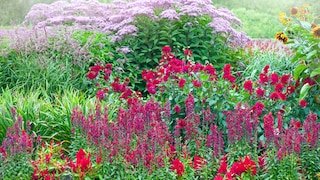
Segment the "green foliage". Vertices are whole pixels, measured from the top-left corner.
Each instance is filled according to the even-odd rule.
[[[276,154],[268,151],[268,159],[267,157],[268,171],[264,174],[262,175],[263,179],[268,179],[266,180],[273,179],[277,179],[292,180],[297,179],[297,180],[301,178],[301,174],[298,172],[299,168],[297,160],[298,160],[298,157],[294,154],[290,154],[285,156],[281,159],[279,160]]]
[[[314,31],[318,29],[320,32],[320,28],[315,24],[320,18],[315,14],[311,13],[311,7],[307,5],[303,5],[298,9],[297,14],[290,14],[290,16],[283,15],[280,19],[285,25],[284,33],[288,36],[292,48],[295,55],[290,62],[295,65],[294,74],[294,78],[299,81],[304,82],[304,86],[301,88],[300,95],[300,100],[304,99],[306,95],[310,92],[312,97],[307,101],[312,101],[313,97],[319,95],[320,85],[320,37],[316,36]]]
[[[33,172],[33,168],[29,160],[30,156],[29,154],[21,153],[20,153],[10,157],[8,159],[4,159],[0,153],[0,179],[6,180],[17,179],[32,179],[30,178]]]
[[[7,57],[0,56],[1,67],[0,68],[0,88],[6,88],[19,89],[21,88],[27,91],[31,91],[37,88],[41,87],[46,89],[47,93],[54,93],[61,90],[66,89],[74,88],[75,89],[81,89],[83,90],[87,88],[87,80],[85,77],[87,66],[82,64],[76,65],[72,63],[73,54],[61,54],[53,52],[48,52],[48,54],[31,53],[29,54],[22,54],[11,51]]]
[[[126,37],[121,41],[117,42],[112,46],[119,47],[127,46],[134,52],[126,54],[123,54],[115,52],[114,60],[122,59],[126,62],[117,65],[122,68],[124,72],[119,75],[121,76],[125,75],[134,80],[132,84],[135,88],[141,91],[144,89],[145,85],[141,77],[142,70],[154,68],[158,64],[161,59],[161,48],[167,45],[173,48],[172,51],[177,58],[184,58],[183,50],[190,49],[193,53],[194,60],[203,64],[210,63],[214,64],[216,68],[221,69],[225,63],[237,64],[235,63],[240,60],[240,52],[228,46],[227,39],[221,35],[217,34],[212,34],[212,29],[207,25],[211,21],[209,17],[204,16],[198,17],[194,17],[182,16],[179,20],[171,21],[167,19],[162,19],[158,21],[155,21],[141,15],[137,20],[136,26],[137,26],[139,30],[136,37]]]
[[[13,125],[13,119],[11,111],[11,108],[15,108],[18,116],[20,114],[25,122],[29,120],[32,124],[31,130],[35,132],[37,135],[41,135],[43,139],[47,139],[70,140],[71,126],[71,117],[72,109],[77,106],[82,109],[85,114],[89,111],[90,108],[94,107],[95,100],[92,98],[87,98],[85,94],[77,91],[68,90],[54,94],[47,94],[44,89],[39,88],[34,92],[25,92],[10,90],[3,90],[3,91],[0,97],[0,110],[1,114],[0,119],[0,143],[5,136],[7,128]]]

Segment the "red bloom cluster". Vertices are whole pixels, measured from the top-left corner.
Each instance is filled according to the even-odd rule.
[[[171,162],[171,170],[176,171],[176,172],[178,176],[182,176],[185,171],[184,165],[178,158],[174,160]]]
[[[163,54],[158,67],[157,66],[157,71],[145,70],[142,71],[142,77],[147,83],[146,88],[150,94],[155,94],[158,88],[161,88],[161,83],[166,82],[171,78],[171,79],[175,80],[180,88],[184,87],[187,81],[185,78],[180,78],[176,75],[181,74],[186,74],[191,75],[191,73],[203,72],[209,75],[209,80],[216,80],[217,75],[216,74],[216,69],[210,64],[205,66],[199,63],[190,62],[190,61],[186,63],[185,61],[177,59],[175,57],[171,52],[171,48],[168,46],[164,46],[162,49]],[[202,82],[198,79],[190,80],[194,87],[198,88],[202,86]],[[191,51],[187,49],[184,53],[188,56],[192,55]]]
[[[73,172],[78,174],[81,180],[82,179],[83,179],[87,173],[89,173],[92,169],[92,164],[90,158],[90,153],[87,154],[82,148],[80,148],[76,155],[76,163],[75,165],[73,161],[70,162],[70,167],[71,167]]]
[[[226,64],[223,69],[224,73],[223,75],[223,79],[225,79],[231,82],[232,83],[234,83],[236,81],[236,77],[231,74],[231,66],[230,64]]]
[[[228,179],[232,179],[238,177],[240,177],[242,173],[248,173],[252,176],[255,176],[257,172],[257,168],[256,163],[252,160],[250,156],[247,155],[243,161],[240,157],[240,160],[236,162],[235,161],[228,172],[227,158],[225,157],[222,158],[219,169],[218,168],[218,173],[214,180],[224,179],[225,176],[227,180]]]

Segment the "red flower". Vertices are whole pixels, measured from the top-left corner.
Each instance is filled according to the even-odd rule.
[[[0,153],[6,158],[7,157],[6,150],[4,148],[0,148]]]
[[[266,65],[263,70],[264,74],[267,74],[270,67],[269,65]]]
[[[303,84],[304,84],[308,83],[311,87],[312,86],[315,84],[315,81],[314,81],[309,77],[303,80]]]
[[[231,65],[230,64],[226,64],[224,67],[223,72],[224,70],[224,75],[229,75],[231,72]]]
[[[47,155],[46,153],[45,158],[46,163],[50,163],[51,157],[52,157],[52,153],[48,154]]]
[[[265,107],[263,103],[261,102],[257,102],[252,108],[253,112],[257,113],[258,117],[259,116],[261,115],[264,108]]]
[[[147,89],[150,94],[155,94],[156,92],[156,88],[153,84],[149,83],[147,85]]]
[[[72,170],[74,173],[78,173],[80,175],[80,179],[84,178],[85,174],[86,174],[91,170],[92,166],[92,164],[90,160],[90,153],[86,154],[86,152],[81,148],[80,148],[76,155],[76,164],[74,164],[72,160],[70,163],[70,166]]]
[[[112,64],[109,63],[105,65],[105,68],[109,70],[112,70]]]
[[[278,92],[272,92],[270,95],[270,99],[275,100],[281,99],[280,98],[280,96]]]
[[[282,75],[280,79],[281,83],[285,84],[289,83],[289,81],[290,75],[288,74],[284,74],[286,75]]]
[[[271,84],[274,85],[278,82],[279,78],[277,74],[276,73],[272,73],[274,74],[271,74],[270,78],[271,80]]]
[[[179,105],[175,105],[174,110],[175,112],[179,114],[181,111],[181,109]]]
[[[98,90],[100,91],[97,91],[96,96],[97,99],[102,100],[104,99],[104,93],[106,93],[102,90]]]
[[[185,120],[183,119],[179,119],[181,120],[177,120],[177,124],[176,128],[181,129],[186,127],[186,125],[187,125]]]
[[[104,68],[99,65],[94,65],[96,66],[91,66],[90,69],[90,71],[93,71],[97,73],[101,70],[104,70],[102,69]]]
[[[287,98],[285,94],[283,93],[278,93],[281,99],[281,100],[285,101]]]
[[[196,80],[192,80],[193,87],[194,86],[197,88],[201,87],[202,84],[201,81]]]
[[[182,78],[179,80],[179,87],[182,88],[183,88],[186,82],[186,80]]]
[[[291,94],[295,91],[295,87],[290,85],[291,86],[287,86],[286,91],[286,95],[290,95]]]
[[[97,155],[96,158],[96,163],[99,164],[101,163],[102,159],[102,157]]]
[[[229,80],[229,82],[234,83],[236,81],[236,77],[230,74],[226,76],[225,79]]]
[[[257,171],[256,167],[256,163],[247,155],[245,158],[245,160],[243,162],[245,169],[246,167],[246,172],[248,172],[248,171],[252,173],[252,175],[256,175]]]
[[[261,170],[262,168],[262,171],[265,167],[265,159],[264,161],[265,157],[263,156],[259,156],[258,159],[258,163]]]
[[[182,176],[185,171],[183,163],[178,159],[176,159],[172,162],[171,166],[171,170],[176,171],[176,173],[179,175],[177,176]]]
[[[245,169],[244,162],[243,164],[240,160],[240,162],[234,162],[231,168],[230,169],[231,174],[232,174],[236,175],[241,176],[242,173],[245,172],[246,172],[246,167]]]
[[[264,96],[265,90],[262,88],[257,88],[256,91],[257,96],[260,98]]]
[[[279,83],[275,85],[275,91],[277,92],[281,92],[283,90],[284,86],[282,83]]]
[[[162,48],[162,52],[166,54],[171,52],[171,47],[169,46],[163,46]]]
[[[217,176],[213,179],[216,180],[224,180],[224,178],[221,174],[217,174]]]
[[[204,71],[212,76],[216,76],[216,70],[211,64],[207,64],[209,65],[205,66]]]
[[[97,77],[98,73],[98,72],[93,71],[89,71],[87,74],[87,78],[91,80],[95,79]]]
[[[218,170],[218,174],[226,174],[227,173],[227,169],[228,165],[227,162],[227,158],[224,156],[221,160],[219,169]]]
[[[266,74],[262,73],[259,75],[260,81],[260,83],[264,84],[268,83],[268,76]]]
[[[184,55],[191,57],[192,55],[192,51],[189,49],[185,49],[184,51]]]
[[[192,167],[197,170],[202,168],[202,167],[205,163],[205,162],[204,158],[201,157],[196,154],[194,157]]]
[[[253,84],[251,80],[247,80],[244,84],[245,85],[243,85],[245,90],[249,91],[249,93],[252,93],[253,89],[252,85],[253,87]]]
[[[302,108],[305,108],[307,105],[307,101],[305,100],[301,100],[300,99],[299,104]]]

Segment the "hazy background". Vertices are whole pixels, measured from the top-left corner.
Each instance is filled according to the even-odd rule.
[[[232,11],[236,16],[242,20],[243,24],[243,30],[250,36],[254,38],[270,38],[274,36],[275,32],[281,31],[283,27],[278,18],[278,13],[283,12],[289,13],[289,9],[295,6],[299,7],[303,4],[306,3],[310,4],[312,8],[314,13],[320,14],[320,3],[317,4],[318,0],[213,0],[214,4],[218,7],[226,7]],[[28,12],[32,6],[37,3],[51,3],[57,0],[0,0],[0,28],[10,28],[15,25],[19,25],[23,21],[24,17]],[[101,2],[107,3],[113,0],[98,0]]]

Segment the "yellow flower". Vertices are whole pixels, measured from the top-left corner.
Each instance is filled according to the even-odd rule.
[[[290,10],[290,14],[293,15],[297,15],[299,10],[299,8],[297,7],[292,7]]]
[[[316,38],[320,38],[320,27],[319,26],[315,27],[312,31],[312,35]]]
[[[282,43],[287,43],[288,41],[288,37],[282,32],[277,32],[275,38],[280,41],[284,42]]]
[[[279,15],[279,19],[281,23],[286,24],[287,22],[286,17],[285,19],[286,14],[284,13],[280,13]]]

